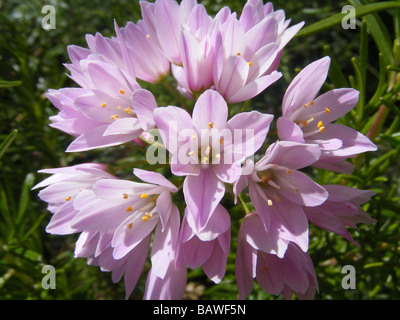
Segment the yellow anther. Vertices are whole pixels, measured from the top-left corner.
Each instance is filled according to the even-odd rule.
[[[220,160],[221,156],[220,154],[216,154],[215,157],[216,159]]]
[[[320,132],[324,132],[325,131],[325,127],[322,121],[321,120],[318,124],[318,127]]]
[[[120,89],[120,92],[121,94],[125,94],[126,92],[122,89]]]
[[[104,103],[100,105],[102,106],[100,107],[105,108],[107,105],[107,103]]]
[[[221,138],[220,141],[221,146],[224,142],[224,138]]]
[[[308,104],[311,106],[314,105],[314,101],[312,101]]]
[[[239,52],[235,55],[240,56],[241,56],[241,53]]]
[[[127,107],[129,108],[124,109],[124,110],[126,113],[131,114],[132,113],[131,108]]]
[[[189,153],[188,151],[188,155],[191,157],[195,156],[194,155],[194,151],[190,151]]]
[[[128,229],[132,229],[133,227],[133,223],[129,223],[127,226]]]
[[[121,106],[117,106],[117,109],[120,110],[121,110]]]
[[[248,63],[250,68],[251,66],[252,68],[253,62],[249,61],[251,62]]]
[[[279,197],[275,197],[275,202],[279,202],[280,200],[280,198]]]
[[[277,164],[273,164],[273,168],[275,169],[279,167],[278,166]]]
[[[261,176],[263,177],[261,178],[263,183],[267,183],[269,179],[265,176]]]
[[[150,39],[150,35],[148,33],[146,36],[147,39]]]
[[[124,193],[123,194],[123,199],[127,199],[128,198],[128,194]]]
[[[202,162],[203,164],[209,161],[209,158],[207,157],[203,157]]]
[[[272,206],[273,204],[272,200],[269,199],[267,202],[268,206]]]
[[[143,193],[142,195],[141,193],[141,199],[147,199],[148,198],[148,194],[147,193]]]
[[[196,135],[192,135],[191,139],[194,141],[195,139],[196,141],[197,136]]]
[[[328,114],[332,113],[331,112],[331,110],[329,108],[325,108],[325,112]]]
[[[150,219],[146,216],[143,216],[142,219],[143,222],[145,222],[149,220]]]
[[[307,109],[309,105],[308,104],[304,104],[303,107]]]
[[[287,174],[292,174],[292,173],[288,168],[286,171]]]
[[[65,202],[66,200],[67,202],[71,200],[71,196],[69,196],[65,198]]]
[[[209,121],[208,126],[210,129],[213,128],[213,122],[210,122]]]
[[[147,213],[146,211],[145,216],[150,219],[151,217],[152,219],[152,213],[151,215],[148,211]]]
[[[303,126],[304,127],[309,123],[305,120],[304,119],[301,123]]]
[[[132,212],[133,210],[132,206],[130,206],[126,208],[127,213],[128,212]]]
[[[116,120],[120,117],[118,115],[114,115],[110,117],[112,120]]]

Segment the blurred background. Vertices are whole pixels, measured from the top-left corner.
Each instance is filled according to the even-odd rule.
[[[77,235],[55,236],[46,233],[44,229],[52,216],[31,188],[47,176],[36,173],[40,169],[72,165],[85,162],[101,162],[119,165],[121,175],[132,170],[132,150],[125,146],[82,153],[64,153],[73,138],[48,126],[48,118],[59,111],[43,96],[47,90],[76,85],[68,78],[63,63],[69,63],[66,48],[69,43],[86,47],[84,35],[98,32],[106,36],[114,36],[113,19],[122,27],[129,21],[136,22],[140,17],[139,2],[134,0],[72,0],[68,1],[58,0],[9,0],[0,2],[0,241],[0,299],[125,299],[123,282],[113,284],[109,273],[101,272],[97,267],[88,266],[85,259],[74,259],[73,252]],[[360,90],[362,99],[355,109],[340,121],[370,136],[380,150],[354,159],[356,169],[352,175],[342,175],[316,170],[312,172],[318,183],[337,183],[375,191],[377,195],[364,207],[377,222],[372,225],[362,225],[351,233],[359,247],[338,236],[310,225],[310,253],[318,276],[319,290],[315,299],[400,299],[400,242],[399,165],[400,139],[397,73],[400,69],[397,57],[399,51],[395,42],[398,38],[399,19],[397,11],[384,10],[357,20],[356,29],[344,30],[339,23],[317,33],[295,37],[285,49],[280,68],[284,77],[251,102],[254,109],[278,115],[283,95],[289,83],[299,70],[311,62],[329,54],[333,64],[324,89],[350,86]],[[184,299],[238,299],[234,273],[235,239],[239,225],[232,225],[232,246],[225,277],[219,285],[213,285],[204,275],[201,269],[190,270]],[[274,9],[283,9],[294,24],[305,20],[305,27],[340,12],[346,4],[360,5],[362,1],[291,1],[275,0]],[[213,15],[225,5],[240,13],[245,1],[206,1],[201,1]],[[45,290],[41,286],[43,265],[53,265],[56,270],[56,289]],[[47,30],[42,29],[42,8],[46,4],[56,8],[56,29]],[[345,265],[353,265],[357,273],[355,289],[343,290],[341,283],[344,276],[341,271]],[[282,299],[266,294],[256,283],[249,299]],[[142,299],[146,272],[130,298]],[[242,212],[227,201],[225,205],[233,217],[242,218]],[[161,90],[155,94],[157,101],[169,101]]]

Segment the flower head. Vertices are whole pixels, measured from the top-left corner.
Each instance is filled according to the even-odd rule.
[[[308,254],[304,252],[295,244],[281,239],[272,232],[268,232],[263,226],[261,219],[255,212],[245,217],[239,231],[238,242],[238,246],[236,258],[236,275],[239,291],[239,298],[244,299],[250,294],[253,286],[253,279],[256,278],[258,283],[265,292],[276,295],[282,294],[285,299],[290,299],[292,291],[298,298],[305,299],[312,299],[318,286],[316,276],[313,264]]]
[[[303,207],[312,207],[320,205],[328,198],[328,192],[305,174],[297,170],[313,164],[319,158],[320,152],[318,145],[309,145],[292,142],[278,141],[269,147],[264,157],[255,164],[251,161],[247,161],[244,170],[251,174],[241,176],[234,186],[236,196],[248,186],[250,198],[255,208],[267,230],[279,229],[279,238],[296,242],[303,251],[308,251],[308,222]]]
[[[304,210],[309,221],[316,225],[329,231],[333,232],[342,236],[353,243],[356,244],[346,227],[357,229],[357,224],[362,223],[369,224],[377,221],[369,216],[362,208],[361,205],[367,202],[375,193],[374,191],[366,190],[361,190],[345,186],[337,185],[325,185],[323,186],[329,193],[329,197],[322,205],[315,207],[305,207]]]
[[[38,193],[40,199],[48,203],[48,209],[53,215],[46,229],[49,233],[62,235],[79,232],[71,226],[71,222],[78,212],[72,204],[84,194],[91,194],[93,185],[99,180],[108,179],[114,179],[115,177],[108,173],[104,164],[85,163],[69,167],[39,170],[39,173],[43,173],[52,174],[52,176],[37,184],[33,189],[45,188]]]
[[[321,150],[321,155],[318,161],[312,165],[335,171],[347,173],[351,172],[353,168],[351,164],[344,161],[348,158],[364,152],[376,150],[376,146],[358,131],[343,125],[331,123],[354,108],[358,100],[359,92],[353,89],[333,89],[317,97],[317,95],[327,76],[331,58],[326,57],[312,63],[303,69],[294,79],[286,91],[282,104],[282,117],[277,120],[278,137],[282,140],[313,144],[318,144]]]
[[[154,126],[152,112],[157,106],[155,99],[149,91],[140,88],[136,80],[136,74],[131,62],[126,45],[122,38],[121,32],[116,24],[118,40],[103,37],[99,34],[87,37],[89,49],[82,48],[75,46],[70,46],[68,51],[72,63],[65,66],[71,71],[70,77],[82,88],[65,88],[57,90],[49,90],[47,96],[50,100],[60,111],[58,115],[50,118],[53,122],[52,126],[68,133],[76,137],[66,151],[75,152],[118,145],[133,140],[145,131],[151,130]]]
[[[165,146],[172,153],[171,166],[172,172],[178,176],[186,176],[183,187],[185,199],[189,212],[193,215],[197,232],[204,229],[225,192],[224,183],[233,183],[241,176],[241,163],[246,157],[251,156],[263,145],[272,117],[255,111],[239,114],[228,120],[228,108],[226,102],[219,93],[213,90],[208,90],[198,98],[193,110],[193,118],[181,108],[175,107],[169,107],[159,108],[154,111],[154,118]]]

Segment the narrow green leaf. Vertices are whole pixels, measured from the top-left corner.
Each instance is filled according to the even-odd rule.
[[[365,81],[362,68],[360,63],[356,58],[352,58],[351,61],[355,71],[356,79],[355,77],[357,86],[355,87],[360,91],[359,100],[355,109],[356,109],[357,115],[357,119],[359,123],[362,121],[364,113],[365,98],[366,90],[365,85]]]
[[[372,36],[374,39],[380,51],[383,55],[384,61],[386,66],[392,63],[393,58],[392,47],[392,41],[387,29],[384,24],[380,18],[377,14],[370,14],[378,11],[375,11],[365,15],[364,19],[367,23]],[[400,2],[385,2],[365,5],[359,0],[349,0],[350,3],[356,7],[356,12],[362,8],[371,5],[371,6],[382,5],[391,3],[396,4],[398,5],[391,8],[399,8]]]
[[[400,110],[396,105],[389,101],[382,98],[381,100],[384,105],[388,108],[394,113],[399,116],[400,114]]]
[[[387,81],[386,83],[387,75],[387,71],[384,62],[383,54],[379,53],[379,79],[377,88],[373,96],[370,100],[368,104],[367,108],[373,104],[377,102],[387,89]]]
[[[333,84],[336,88],[340,88],[349,87],[349,84],[344,74],[343,73],[341,68],[336,59],[334,58],[330,49],[326,44],[323,48],[323,52],[325,56],[330,56],[331,60],[331,62],[328,75],[329,79]]]
[[[2,184],[0,184],[0,212],[4,222],[3,224],[7,227],[3,235],[7,241],[10,234],[14,229],[14,224],[11,216],[11,212],[7,201],[8,197]]]
[[[337,13],[337,14],[317,22],[309,26],[304,28],[297,33],[296,37],[302,37],[317,33],[335,26],[341,24],[343,19],[346,15],[346,13]],[[375,3],[364,5],[357,4],[356,11],[356,17],[360,18],[369,14],[396,8],[400,8],[400,3],[391,1],[392,2],[387,2]]]
[[[22,83],[22,81],[12,81],[0,80],[0,88],[8,88],[21,85]]]
[[[22,186],[19,203],[19,208],[16,219],[15,220],[16,225],[19,225],[22,219],[23,219],[29,205],[30,199],[30,191],[34,184],[35,177],[33,173],[29,173],[25,178],[24,182]]]
[[[1,144],[0,147],[0,159],[2,158],[4,154],[10,146],[16,137],[18,133],[18,130],[14,129]]]

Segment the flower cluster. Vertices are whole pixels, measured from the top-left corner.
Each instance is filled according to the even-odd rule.
[[[264,155],[255,160],[264,147],[273,116],[256,111],[241,112],[231,116],[232,104],[244,102],[258,95],[282,76],[278,69],[283,49],[304,23],[291,26],[282,10],[275,11],[271,3],[263,4],[263,0],[247,0],[240,17],[225,6],[212,18],[197,0],[158,0],[153,3],[140,1],[143,19],[120,28],[115,21],[115,37],[107,38],[99,34],[86,36],[88,47],[68,46],[71,63],[66,65],[78,87],[47,91],[47,96],[60,112],[51,119],[51,126],[75,137],[66,152],[79,152],[131,143],[144,147],[157,140],[170,154],[168,166],[173,178],[169,180],[158,172],[134,168],[133,173],[141,182],[120,179],[108,173],[106,165],[90,163],[39,171],[52,175],[35,187],[40,188],[39,197],[48,204],[48,210],[53,214],[46,232],[61,235],[79,233],[74,256],[87,258],[89,263],[111,273],[115,283],[123,277],[128,299],[145,267],[150,249],[151,267],[147,274],[144,299],[181,299],[185,289],[188,269],[201,267],[209,279],[216,283],[223,279],[231,246],[231,216],[221,201],[230,190],[235,203],[244,194],[248,195],[254,208],[244,216],[239,228],[235,268],[240,299],[244,299],[251,293],[254,278],[266,292],[290,298],[294,292],[298,298],[312,298],[319,287],[309,251],[309,222],[338,234],[355,243],[347,229],[356,228],[356,224],[374,222],[360,207],[375,193],[339,185],[320,185],[301,170],[311,166],[347,174],[354,169],[348,159],[368,151],[376,151],[376,146],[356,130],[333,122],[354,108],[358,100],[358,92],[352,88],[336,89],[318,95],[329,71],[330,59],[325,57],[306,66],[293,80],[283,97],[282,112],[276,123],[278,139],[267,147]],[[158,106],[156,97],[138,83],[162,84],[169,76],[176,81],[176,93],[193,102],[193,107],[173,106]],[[184,199],[184,210],[180,211],[173,198],[181,191]]]

